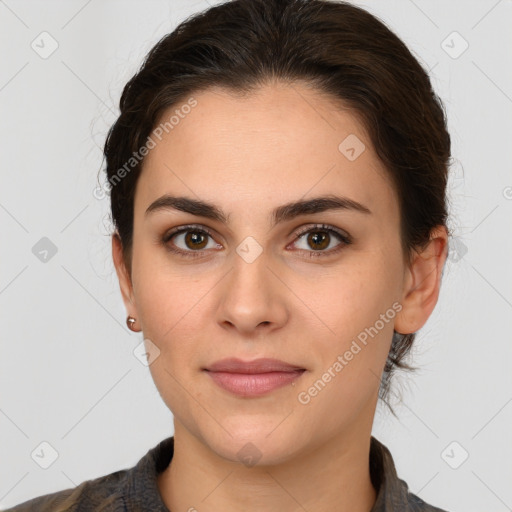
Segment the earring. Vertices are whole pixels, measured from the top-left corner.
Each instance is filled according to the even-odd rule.
[[[134,317],[128,316],[126,320],[126,323],[129,329],[134,332],[140,332],[140,331],[134,328],[134,323],[135,325],[136,320]]]

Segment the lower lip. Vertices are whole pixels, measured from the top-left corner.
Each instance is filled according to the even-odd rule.
[[[297,380],[303,374],[304,370],[289,372],[274,372],[258,374],[245,374],[235,373],[206,371],[214,381],[220,387],[237,395],[247,397],[254,397],[263,395],[269,392],[287,385]]]

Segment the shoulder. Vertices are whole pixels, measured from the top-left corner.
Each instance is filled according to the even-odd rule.
[[[415,494],[408,492],[408,503],[410,512],[449,512],[444,509],[442,509],[427,503]],[[405,482],[401,481],[406,489],[409,489]]]
[[[147,509],[156,512],[169,512],[160,496],[157,481],[157,475],[167,467],[174,453],[174,437],[168,437],[149,450],[133,467],[119,470],[97,478],[86,480],[76,487],[33,498],[3,512],[106,512],[126,512],[128,504],[135,510]]]
[[[83,512],[91,510],[105,512],[125,512],[123,489],[128,470],[122,470],[84,482],[74,488],[70,488],[34,498],[8,509],[2,512]]]
[[[421,512],[449,512],[445,510],[432,505],[426,502],[416,495],[410,492],[407,483],[398,476],[392,455],[387,447],[382,443],[372,436],[370,448],[370,472],[373,484],[378,491],[376,501],[371,512],[390,512],[394,511]]]
[[[408,500],[409,510],[412,512],[449,512],[444,509],[442,509],[427,503],[423,500],[417,496],[409,492],[408,496]],[[405,487],[407,485],[404,481]]]
[[[448,511],[437,507],[431,504],[426,502],[418,496],[410,492],[408,485],[405,481],[399,478],[396,478],[392,491],[384,492],[381,498],[380,498],[378,506],[375,507],[375,512],[390,512],[400,510],[400,511],[415,512],[450,512]]]

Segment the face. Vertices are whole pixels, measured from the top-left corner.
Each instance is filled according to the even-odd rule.
[[[178,424],[221,457],[236,461],[238,452],[248,441],[256,445],[267,463],[274,463],[313,449],[330,438],[371,430],[381,375],[403,300],[413,280],[403,258],[400,241],[398,199],[387,173],[378,159],[361,124],[349,111],[335,106],[327,97],[302,85],[273,84],[243,98],[219,88],[192,95],[198,103],[168,129],[147,156],[136,187],[131,281],[123,277],[119,253],[115,259],[128,312],[137,318],[150,352],[157,346],[159,354],[149,367],[155,384]],[[204,369],[229,356],[248,361],[260,358],[275,358],[305,370],[291,383],[257,396],[238,395],[219,386]],[[148,208],[164,195],[205,202],[224,215],[214,218],[208,208],[185,211],[168,206]],[[314,199],[337,196],[340,206]],[[308,208],[282,206],[313,201]],[[176,105],[163,117],[167,120],[180,105]]]

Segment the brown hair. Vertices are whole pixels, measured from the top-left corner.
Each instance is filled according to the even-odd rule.
[[[186,100],[190,95],[212,86],[221,86],[244,95],[277,79],[291,84],[300,80],[348,107],[362,121],[377,154],[389,172],[398,194],[401,219],[401,238],[404,256],[409,259],[413,248],[420,248],[427,244],[433,227],[441,225],[446,227],[447,213],[445,192],[450,161],[450,141],[443,104],[433,90],[428,74],[400,39],[379,19],[363,9],[342,1],[312,0],[231,0],[189,17],[151,49],[140,69],[125,86],[120,101],[120,115],[108,134],[104,149],[107,176],[110,186],[112,220],[121,240],[127,267],[131,273],[131,258],[135,189],[144,158],[133,161],[129,170],[125,164],[146,145],[148,138],[166,110]],[[384,370],[379,396],[394,412],[387,400],[391,376],[396,368],[416,370],[403,361],[413,345],[415,333],[403,335],[395,332]]]

